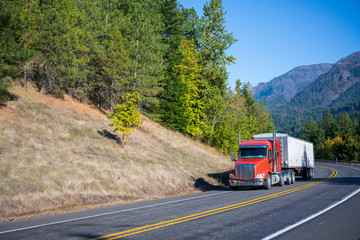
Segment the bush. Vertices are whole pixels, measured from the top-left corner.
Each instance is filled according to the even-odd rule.
[[[7,101],[11,100],[11,95],[9,91],[8,92],[8,88],[12,87],[12,83],[10,79],[8,78],[1,78],[0,81],[0,104],[4,104]]]

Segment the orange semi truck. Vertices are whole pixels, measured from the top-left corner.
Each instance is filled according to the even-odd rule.
[[[309,142],[281,133],[276,134],[274,130],[273,134],[270,133],[255,135],[252,140],[241,141],[241,135],[239,132],[239,150],[237,159],[232,152],[232,159],[235,163],[235,169],[229,173],[229,184],[234,191],[240,186],[264,187],[269,190],[272,185],[278,184],[279,186],[293,184],[295,181],[295,176],[301,176],[305,179],[313,178],[315,173],[313,144]]]

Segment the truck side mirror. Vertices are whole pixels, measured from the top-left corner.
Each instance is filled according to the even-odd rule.
[[[233,151],[231,154],[231,160],[235,162],[236,160],[235,159],[235,155]]]

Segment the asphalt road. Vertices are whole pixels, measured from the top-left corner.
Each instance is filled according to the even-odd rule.
[[[349,239],[360,240],[360,168],[347,166],[324,164],[320,164],[316,169],[315,179],[305,181],[299,178],[295,184],[281,187],[275,186],[268,190],[244,188],[238,191],[223,189],[178,197],[105,208],[96,209],[73,213],[50,216],[0,224],[0,239],[146,239],[275,239]]]

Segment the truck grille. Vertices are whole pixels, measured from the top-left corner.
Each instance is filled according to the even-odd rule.
[[[256,166],[252,164],[249,164],[245,165],[237,165],[236,168],[236,178],[241,179],[253,179],[254,177],[255,167]]]

